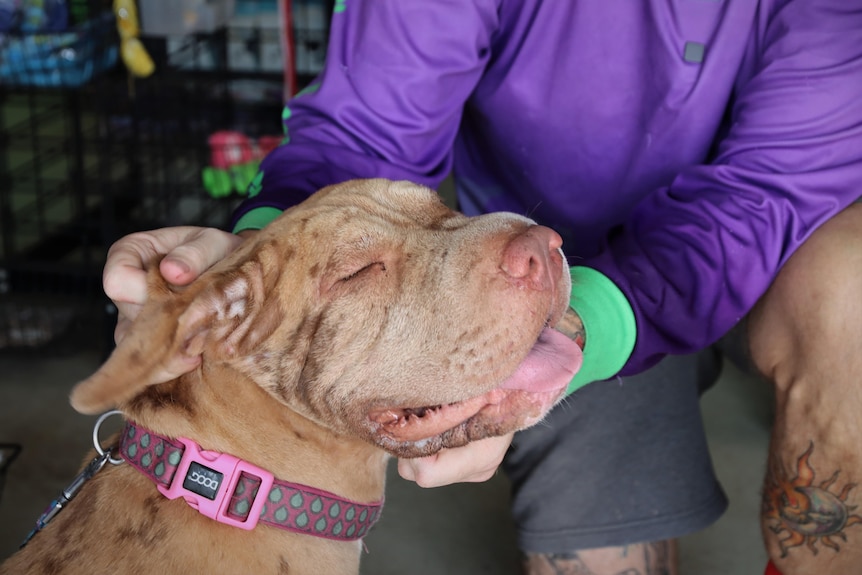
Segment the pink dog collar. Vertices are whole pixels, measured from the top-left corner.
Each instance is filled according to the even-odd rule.
[[[274,479],[273,474],[229,454],[201,450],[199,444],[184,438],[173,440],[128,422],[120,439],[120,455],[130,464],[156,483],[157,489],[170,499],[181,498],[202,514],[219,522],[250,530],[260,522],[291,531],[332,539],[346,541],[361,539],[379,518],[383,503],[362,504],[341,498],[329,492]]]

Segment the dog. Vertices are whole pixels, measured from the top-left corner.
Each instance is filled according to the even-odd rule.
[[[411,183],[374,179],[350,181],[323,189],[279,217],[186,288],[166,285],[154,261],[148,273],[148,301],[131,328],[99,371],[72,389],[71,404],[84,415],[118,408],[128,423],[107,455],[123,464],[108,464],[85,483],[73,501],[0,568],[0,574],[182,573],[332,575],[358,574],[363,536],[381,513],[387,459],[421,457],[534,425],[559,401],[581,358],[580,349],[556,328],[568,309],[571,285],[558,234],[509,212],[469,218],[446,207],[434,191]],[[177,358],[202,358],[198,367],[175,380],[159,382],[160,367]]]

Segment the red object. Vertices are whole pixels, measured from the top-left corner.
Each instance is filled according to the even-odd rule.
[[[257,141],[259,159],[263,159],[267,155],[274,149],[279,146],[283,138],[282,136],[260,136]]]
[[[254,149],[253,142],[247,137],[239,132],[227,131],[220,131],[212,134],[208,140],[211,152],[210,166],[220,169],[227,169],[232,166],[246,164],[254,159]]]
[[[292,0],[279,0],[278,4],[281,22],[280,33],[284,66],[283,81],[283,95],[285,101],[295,95],[297,91],[297,81],[295,55],[295,42],[293,26],[292,4]]]
[[[782,573],[776,568],[774,564],[770,561],[768,564],[764,575],[782,575]]]

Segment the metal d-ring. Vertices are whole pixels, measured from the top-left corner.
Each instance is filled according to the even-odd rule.
[[[101,427],[105,420],[114,415],[122,415],[122,412],[118,410],[111,410],[101,415],[96,421],[93,432],[93,440],[94,448],[100,456],[107,458],[107,461],[114,465],[118,465],[124,463],[124,459],[111,457],[110,453],[111,449],[106,450],[101,446],[99,438],[99,432]]]

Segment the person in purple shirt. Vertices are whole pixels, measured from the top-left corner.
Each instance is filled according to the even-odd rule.
[[[167,254],[160,267],[167,280],[186,284],[281,212],[327,184],[373,176],[409,180],[436,188],[453,173],[460,209],[469,215],[504,210],[525,214],[562,234],[574,281],[572,307],[583,322],[584,360],[564,407],[553,410],[544,426],[398,465],[401,475],[424,486],[488,479],[502,463],[513,484],[512,506],[526,573],[676,573],[675,539],[717,520],[727,503],[714,476],[699,415],[699,394],[717,378],[718,348],[773,382],[777,408],[764,491],[762,526],[772,564],[787,575],[857,572],[862,561],[862,519],[853,509],[862,503],[862,452],[857,446],[862,398],[862,208],[854,203],[862,194],[862,0],[606,0],[602,2],[521,0],[340,0],[335,4],[326,67],[314,83],[287,103],[283,117],[285,142],[266,158],[233,222],[234,235],[209,229],[172,228],[126,237],[113,246],[105,271],[105,289],[121,310],[120,335],[145,298],[142,265],[152,254]]]

